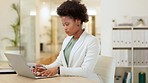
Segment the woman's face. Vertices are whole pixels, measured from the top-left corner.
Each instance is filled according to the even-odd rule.
[[[72,36],[72,35],[75,36],[79,31],[80,30],[81,30],[80,24],[80,20],[73,20],[75,19],[68,17],[70,16],[62,16],[61,19],[65,32],[67,35]],[[79,26],[78,27],[78,25],[79,25]]]

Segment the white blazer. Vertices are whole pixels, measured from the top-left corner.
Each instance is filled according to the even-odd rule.
[[[69,42],[71,40],[72,36],[69,36],[64,39],[61,51],[60,52],[58,57],[57,58],[52,64],[44,66],[47,68],[50,68],[60,66],[60,75],[73,76],[80,76],[84,77],[98,81],[102,80],[100,79],[102,78],[98,77],[94,71],[94,70],[97,60],[99,53],[98,55],[100,48],[99,50],[99,45],[96,37],[93,36],[84,31],[78,40],[73,47],[70,54],[69,59],[68,66],[66,63],[63,51],[64,51],[65,48]],[[99,83],[101,83],[100,81]]]

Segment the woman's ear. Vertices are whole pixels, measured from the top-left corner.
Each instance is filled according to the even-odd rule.
[[[76,22],[77,26],[80,26],[81,22],[81,20],[77,19],[76,18]]]

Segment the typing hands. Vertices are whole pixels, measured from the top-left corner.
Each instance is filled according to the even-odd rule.
[[[39,65],[34,66],[36,67],[32,69],[32,72],[37,76],[45,76],[50,77],[56,75],[58,72],[58,67],[51,68],[47,69],[43,66],[38,64]]]

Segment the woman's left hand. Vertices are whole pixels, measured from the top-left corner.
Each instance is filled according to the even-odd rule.
[[[40,74],[41,76],[45,76],[50,77],[55,75],[58,74],[58,67],[53,67],[55,68],[50,68],[41,72]]]

